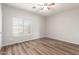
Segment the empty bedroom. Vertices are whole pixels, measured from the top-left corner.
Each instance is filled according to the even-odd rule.
[[[0,55],[79,55],[79,3],[0,3]]]

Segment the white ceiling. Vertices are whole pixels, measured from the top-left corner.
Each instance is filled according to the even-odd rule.
[[[54,8],[48,11],[41,11],[37,9],[33,9],[32,7],[34,6],[34,3],[7,3],[7,5],[8,5],[19,8],[32,12],[45,16],[46,16],[57,13],[62,11],[69,10],[76,8],[79,8],[79,3],[54,3],[56,4],[52,7]]]

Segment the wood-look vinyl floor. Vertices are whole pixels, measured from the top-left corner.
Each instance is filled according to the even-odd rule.
[[[79,55],[79,45],[77,45],[70,43],[60,41],[48,38],[40,38],[42,39],[33,40],[21,43],[13,44],[15,45],[6,46],[2,48],[1,52],[5,52],[2,54],[16,55]]]

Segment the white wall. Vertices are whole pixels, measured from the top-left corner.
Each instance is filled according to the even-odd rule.
[[[5,5],[2,6],[3,12],[3,44],[1,45],[5,46],[3,45],[7,45],[23,41],[32,40],[30,39],[35,39],[43,37],[47,37],[56,39],[69,42],[77,44],[79,44],[79,8],[67,11],[62,12],[48,17],[43,17],[39,15],[32,13],[31,13],[27,11],[26,11],[16,8]],[[17,37],[17,38],[12,36],[12,18],[15,17],[20,17],[32,20],[32,36],[31,34],[30,38],[24,37]]]
[[[75,9],[67,11],[61,12],[61,13],[50,16],[47,18],[47,29],[46,32],[47,30],[46,36],[50,38],[54,38],[60,40],[69,42],[77,44],[79,44],[79,8]]]
[[[2,45],[2,8],[0,3],[0,48]]]
[[[40,31],[41,37],[45,37],[46,27],[46,17],[43,17],[41,21],[40,20],[41,26],[40,25],[41,30]]]
[[[3,12],[3,16],[4,14],[3,19],[3,46],[6,45],[7,45],[19,42],[26,41],[31,39],[35,39],[43,37],[40,35],[44,34],[40,32],[43,31],[43,28],[40,28],[44,26],[43,23],[40,22],[42,22],[44,17],[41,16],[36,14],[31,13],[27,11],[26,11],[16,8],[10,6],[4,5],[2,6]],[[13,37],[12,32],[12,18],[14,18],[15,17],[27,18],[26,19],[32,20],[32,35],[28,37],[30,38],[27,38],[27,36],[23,37]]]

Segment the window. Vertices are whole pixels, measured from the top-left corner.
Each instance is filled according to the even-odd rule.
[[[24,19],[18,18],[13,18],[13,35],[15,36],[17,36],[22,35],[20,36],[24,35],[28,35],[31,34],[31,20]]]

